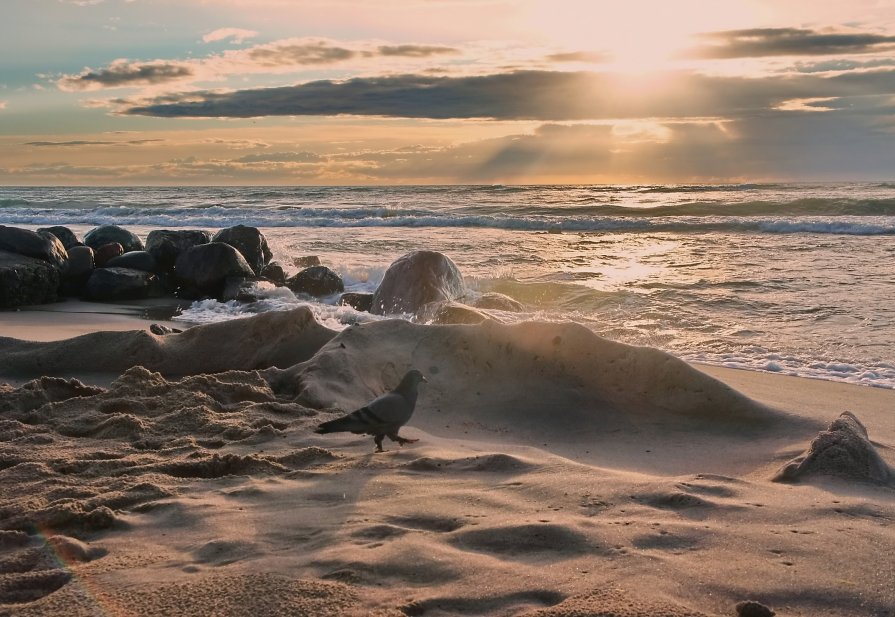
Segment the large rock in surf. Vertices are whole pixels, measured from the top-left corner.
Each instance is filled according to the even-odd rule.
[[[830,424],[827,430],[820,432],[810,445],[807,451],[784,466],[775,477],[774,481],[795,481],[816,476],[831,475],[857,480],[885,484],[895,483],[895,473],[881,457],[869,439],[866,429],[853,413],[846,411]]]
[[[191,247],[209,243],[211,239],[210,233],[200,230],[153,230],[148,234],[145,248],[155,259],[162,271],[172,272],[178,255]]]
[[[219,230],[212,238],[212,242],[222,242],[232,246],[238,250],[252,269],[255,275],[259,275],[264,265],[271,261],[272,253],[264,236],[257,228],[240,225]]]
[[[373,293],[357,292],[348,292],[341,295],[338,301],[338,304],[348,306],[358,311],[369,312],[372,306]]]
[[[148,272],[157,273],[158,269],[158,265],[152,254],[147,251],[131,251],[115,257],[107,261],[106,267],[128,268]]]
[[[0,249],[8,252],[43,260],[61,270],[65,268],[68,257],[66,249],[58,239],[51,234],[43,236],[33,231],[20,228],[0,225]]]
[[[261,269],[260,276],[271,282],[275,285],[280,287],[285,286],[287,277],[282,265],[276,262],[270,262]]]
[[[103,225],[93,229],[84,236],[84,244],[96,250],[103,245],[116,242],[122,245],[124,252],[137,251],[144,250],[144,246],[140,238],[131,232],[116,225]]]
[[[200,297],[204,295],[221,297],[227,277],[254,278],[254,272],[238,250],[229,244],[218,242],[212,242],[191,247],[180,254],[175,263],[175,275],[182,285],[181,292],[182,297]]]
[[[47,232],[53,234],[63,245],[66,250],[68,250],[75,246],[79,246],[83,244],[69,228],[62,226],[50,226],[52,227],[38,228],[37,233]]]
[[[321,297],[344,291],[344,283],[339,275],[325,266],[313,266],[303,270],[286,280],[286,286],[295,293],[304,293],[312,296]]]
[[[499,310],[509,312],[521,312],[524,308],[522,304],[513,298],[497,292],[489,292],[484,294],[479,298],[474,301],[473,306],[480,309],[486,309]]]
[[[432,251],[414,251],[403,256],[391,264],[384,276],[382,281],[374,293],[371,313],[383,315],[409,313],[417,314],[426,304],[455,300],[465,294],[462,275],[453,261],[441,253]]]
[[[60,277],[60,273],[58,269],[45,260],[0,250],[0,308],[10,308],[47,303],[56,300]]]
[[[161,295],[163,291],[158,277],[152,273],[129,268],[110,267],[95,269],[86,284],[84,292],[86,298],[99,301],[107,301],[139,299]]]

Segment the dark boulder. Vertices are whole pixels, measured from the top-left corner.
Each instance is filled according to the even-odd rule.
[[[66,249],[56,237],[50,234],[44,236],[32,231],[20,228],[0,225],[0,250],[18,254],[43,260],[61,270],[65,268],[68,257]]]
[[[50,226],[52,227],[40,228],[36,231],[39,233],[46,232],[53,234],[63,245],[66,250],[68,250],[76,246],[80,246],[83,244],[69,228],[62,226]]]
[[[124,254],[124,248],[119,242],[111,242],[94,249],[94,261],[96,267],[105,267],[110,260],[123,254]]]
[[[466,324],[479,324],[491,318],[487,315],[467,305],[456,302],[448,302],[437,305],[431,318],[431,323],[441,325]]]
[[[263,234],[257,228],[240,225],[219,230],[212,238],[212,242],[221,242],[231,245],[240,252],[257,276],[265,265],[272,260],[272,253]]]
[[[68,296],[80,296],[95,267],[94,256],[94,250],[87,246],[81,245],[79,246],[73,246],[68,252],[69,258],[66,270],[62,274],[62,282],[60,288],[61,295]]]
[[[181,296],[186,297],[200,297],[204,295],[221,297],[227,277],[254,278],[254,272],[238,250],[229,244],[218,242],[213,242],[192,247],[180,253],[175,264],[175,275],[181,284]]]
[[[450,301],[461,297],[465,292],[463,278],[456,265],[445,255],[432,251],[414,251],[403,256],[391,264],[374,294],[371,313],[383,315],[409,313],[416,314],[429,303]]]
[[[484,294],[476,300],[473,305],[476,308],[498,310],[510,312],[521,312],[523,309],[523,305],[515,299],[500,293],[494,292],[490,292]]]
[[[162,291],[158,277],[153,273],[128,268],[111,267],[95,269],[88,280],[84,292],[85,297],[91,300],[104,301],[138,299],[161,295]]]
[[[0,308],[12,308],[46,303],[56,301],[60,278],[59,270],[45,260],[0,250]]]
[[[317,297],[325,296],[344,291],[344,283],[339,275],[325,266],[312,266],[301,271],[286,281],[286,286],[295,293],[302,293]]]
[[[96,250],[103,245],[116,242],[122,245],[124,252],[137,251],[144,250],[144,246],[139,237],[127,230],[116,225],[102,225],[88,232],[84,237],[84,244]]]
[[[275,285],[280,287],[285,286],[287,277],[282,265],[277,262],[270,262],[261,269],[260,276],[271,282]]]
[[[158,271],[158,265],[154,257],[147,251],[131,251],[118,256],[114,257],[106,262],[105,267],[113,267],[128,268],[155,273]]]
[[[171,272],[174,268],[177,257],[182,252],[194,246],[210,243],[211,239],[210,233],[200,230],[153,230],[148,234],[145,248],[155,259],[161,271]]]
[[[358,311],[369,312],[372,305],[373,293],[351,292],[346,292],[339,297],[338,304],[349,306]]]

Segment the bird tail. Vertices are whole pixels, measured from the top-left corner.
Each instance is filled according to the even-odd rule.
[[[383,421],[371,411],[368,407],[364,407],[345,416],[326,422],[322,423],[316,428],[315,432],[319,434],[338,432],[369,433],[375,432],[381,429]]]

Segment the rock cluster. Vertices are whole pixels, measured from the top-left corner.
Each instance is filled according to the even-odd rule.
[[[34,231],[0,225],[0,308],[12,308],[56,301],[60,297],[79,297],[94,301],[119,301],[170,295],[190,300],[210,298],[251,302],[275,287],[286,287],[297,295],[315,298],[337,298],[339,304],[380,315],[403,315],[437,323],[475,323],[495,317],[486,310],[519,311],[522,305],[502,294],[484,294],[471,306],[459,302],[468,294],[461,273],[452,260],[439,252],[419,250],[404,255],[390,265],[375,293],[344,292],[344,283],[340,276],[314,256],[293,260],[300,271],[289,278],[281,265],[271,260],[273,256],[265,237],[257,228],[239,225],[222,229],[213,235],[201,230],[152,230],[144,242],[132,232],[115,225],[102,225],[86,233],[82,241],[67,227],[53,226]]]

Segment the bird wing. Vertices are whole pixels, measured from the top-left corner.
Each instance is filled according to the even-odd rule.
[[[408,400],[400,394],[394,392],[390,392],[374,400],[367,405],[340,418],[321,424],[316,431],[320,433],[339,432],[346,432],[375,434],[388,434],[396,431],[410,419],[413,409]]]

